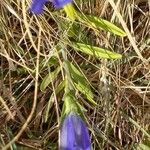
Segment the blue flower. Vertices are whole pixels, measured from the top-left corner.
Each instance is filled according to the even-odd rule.
[[[52,2],[56,8],[61,8],[68,4],[72,2],[72,0],[52,0]]]
[[[87,127],[83,120],[82,120],[80,116],[73,112],[72,112],[67,115],[62,124],[60,131],[60,150],[91,150],[91,144],[89,135]]]
[[[57,8],[61,8],[68,4],[72,2],[72,0],[32,0],[32,5],[31,3],[30,11],[36,14],[41,14],[43,12],[43,8],[46,2],[51,1],[52,1],[53,5]]]
[[[45,4],[47,1],[48,0],[32,0],[32,5],[31,3],[30,11],[36,14],[41,14],[43,12],[43,8]]]

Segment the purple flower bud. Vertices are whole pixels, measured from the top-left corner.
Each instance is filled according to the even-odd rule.
[[[60,150],[91,150],[91,144],[89,135],[87,127],[83,120],[82,120],[80,116],[73,112],[70,112],[65,118],[62,124],[60,131]]]
[[[36,14],[41,14],[43,12],[43,8],[46,2],[51,1],[56,8],[61,8],[68,4],[72,2],[72,0],[32,0],[32,5],[31,3],[30,11]]]

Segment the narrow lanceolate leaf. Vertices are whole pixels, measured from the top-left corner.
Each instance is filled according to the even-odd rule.
[[[139,146],[140,150],[150,150],[150,147],[144,144],[139,144]]]
[[[74,94],[74,92],[73,94],[71,90],[70,92],[66,93],[65,92],[64,98],[64,102],[63,109],[61,115],[62,113],[62,120],[65,116],[65,115],[73,111],[74,112],[79,113],[80,115],[81,112],[78,102]]]
[[[77,90],[79,91],[86,96],[87,100],[93,104],[96,105],[96,103],[93,99],[93,94],[89,85],[89,84],[85,78],[82,74],[73,64],[68,62],[68,65],[71,77],[72,77],[74,84]]]
[[[74,21],[76,16],[76,12],[72,4],[71,3],[66,5],[65,4],[64,9],[68,17],[73,21]]]
[[[51,72],[45,76],[41,84],[40,89],[42,91],[44,91],[49,84],[53,81],[54,81],[54,80],[57,76],[60,71],[60,67],[56,68],[53,72]]]
[[[94,28],[99,28],[115,34],[119,36],[123,36],[122,37],[126,36],[126,33],[121,29],[112,23],[106,20],[95,16],[83,15],[79,13],[78,12],[78,17],[80,21],[88,25],[89,27]]]
[[[122,55],[114,52],[112,52],[106,49],[97,47],[95,46],[93,46],[81,43],[73,43],[74,48],[77,50],[89,55],[94,56],[98,58],[102,58],[113,59],[118,59],[122,57]]]

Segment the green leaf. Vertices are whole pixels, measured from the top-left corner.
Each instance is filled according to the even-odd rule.
[[[94,46],[89,45],[81,43],[73,43],[73,48],[75,48],[77,50],[89,55],[94,56],[98,58],[102,58],[113,59],[118,59],[122,57],[122,55],[114,52],[112,52],[106,49],[101,48]]]
[[[79,111],[79,107],[78,106],[77,101],[73,93],[70,92],[68,93],[64,96],[64,114],[67,114],[71,112],[78,112]]]
[[[75,20],[76,16],[76,12],[72,4],[70,3],[66,5],[65,4],[64,9],[68,17],[73,21]]]
[[[45,76],[41,84],[40,89],[42,91],[44,91],[49,84],[55,79],[60,71],[60,67],[58,67],[52,72],[51,72]]]
[[[64,97],[64,101],[63,108],[61,114],[61,122],[63,120],[65,116],[71,112],[76,112],[74,113],[81,114],[79,115],[83,117],[83,112],[86,111],[84,107],[79,104],[75,96],[74,91],[70,91],[67,93],[65,93]]]
[[[138,147],[142,150],[150,150],[150,147],[144,144],[139,144],[139,146]]]
[[[58,63],[58,60],[56,56],[53,56],[49,58],[47,62],[47,60],[44,59],[46,58],[43,59],[42,64],[44,66],[48,66],[53,65]]]
[[[89,27],[94,28],[99,28],[115,34],[122,37],[126,36],[126,33],[121,29],[112,23],[104,19],[96,17],[96,16],[83,15],[79,13],[77,13],[78,17],[79,20],[84,23],[88,25]]]
[[[90,102],[95,105],[97,105],[95,101],[93,99],[93,94],[89,85],[87,81],[80,71],[71,63],[68,62],[68,66],[69,68],[70,74],[73,80],[73,82],[77,90],[78,90],[83,94],[84,94],[89,101]]]

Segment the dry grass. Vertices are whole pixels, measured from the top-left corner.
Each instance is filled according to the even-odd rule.
[[[24,0],[4,0],[0,2],[0,96],[0,145],[1,149],[5,149],[11,144],[10,148],[14,150],[27,149],[49,149],[53,150],[58,149],[58,137],[59,117],[61,113],[62,105],[63,90],[57,94],[56,89],[64,77],[63,64],[63,59],[56,45],[66,43],[62,35],[66,35],[66,30],[59,30],[62,23],[67,21],[63,13],[59,11],[54,11],[51,5],[47,5],[44,14],[39,16],[32,15],[27,12],[29,2]],[[78,5],[80,10],[84,13],[99,16],[108,20],[123,28],[127,32],[127,37],[121,38],[103,31],[98,34],[85,27],[80,28],[75,39],[81,42],[89,41],[93,44],[102,47],[113,49],[117,52],[123,55],[122,60],[111,60],[97,59],[77,52],[68,48],[67,52],[69,60],[77,64],[85,75],[91,85],[94,95],[94,99],[98,104],[97,108],[86,103],[82,95],[77,92],[77,97],[87,110],[86,116],[90,131],[94,150],[128,150],[137,149],[138,143],[149,143],[150,134],[149,133],[150,128],[149,124],[150,120],[150,67],[149,61],[150,53],[150,4],[149,0],[117,0],[114,4],[114,0],[85,0],[87,1],[80,0],[81,5]],[[40,91],[40,85],[43,79],[49,72],[54,70],[57,66],[61,66],[61,72],[44,92]]]

